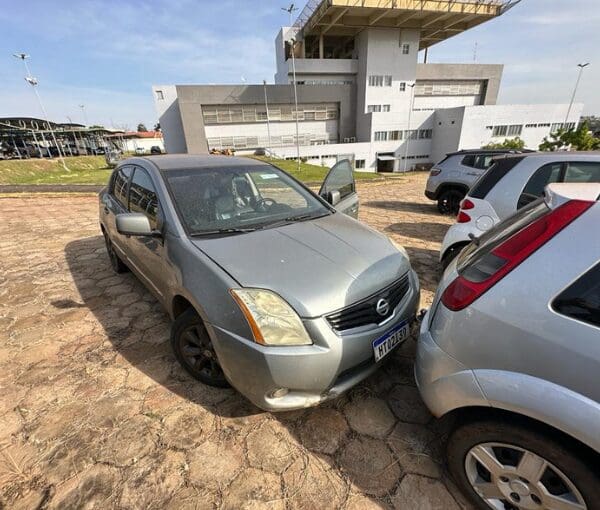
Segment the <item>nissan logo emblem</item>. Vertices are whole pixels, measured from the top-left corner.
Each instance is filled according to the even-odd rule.
[[[379,315],[383,316],[387,315],[390,309],[390,305],[388,301],[387,300],[382,298],[377,302],[376,306],[376,310]]]

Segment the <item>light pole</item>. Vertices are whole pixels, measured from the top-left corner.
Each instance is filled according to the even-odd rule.
[[[267,84],[266,80],[263,80],[264,94],[265,101],[265,105],[267,120],[268,140],[269,148],[268,148],[271,155],[272,156],[271,136],[270,125],[270,121],[268,105],[267,92]]]
[[[87,128],[89,124],[88,122],[87,115],[85,110],[85,106],[84,104],[80,104],[79,107],[82,111],[83,119],[84,119],[85,127]]]
[[[411,84],[407,84],[411,89],[411,99],[409,105],[408,119],[408,123],[407,136],[405,146],[404,168],[404,172],[408,172],[408,157],[409,147],[411,135],[411,119],[412,111],[414,103],[414,89],[416,82]]]
[[[295,55],[295,49],[296,39],[292,37],[291,41],[292,45],[291,51],[292,55],[293,79],[293,85],[295,108],[296,134],[297,161],[297,169],[300,173],[300,155],[299,132],[298,105],[297,88],[296,76]]]
[[[56,146],[60,160],[64,169],[69,171],[68,167],[67,167],[53,129],[51,125],[37,88],[38,80],[32,76],[28,65],[26,61],[29,57],[29,55],[22,53],[12,55],[16,58],[22,60],[27,74],[25,79],[32,87],[37,98],[39,104],[52,137],[52,139]]]
[[[566,131],[567,127],[568,121],[572,108],[576,95],[584,69],[590,65],[590,63],[578,63],[579,71],[578,76],[573,93],[569,106],[565,120],[564,128]]]

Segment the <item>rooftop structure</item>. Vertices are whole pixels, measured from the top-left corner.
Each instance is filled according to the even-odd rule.
[[[293,26],[300,31],[303,38],[327,34],[329,36],[353,36],[366,28],[416,29],[421,31],[420,49],[424,49],[448,38],[499,16],[521,1],[519,0],[310,0]]]

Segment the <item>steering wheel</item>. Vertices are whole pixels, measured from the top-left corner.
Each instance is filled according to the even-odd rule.
[[[266,212],[267,211],[277,204],[277,203],[274,199],[268,198],[262,198],[257,201],[256,206],[259,209]]]

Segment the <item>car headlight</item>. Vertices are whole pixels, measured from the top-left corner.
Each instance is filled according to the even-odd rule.
[[[392,245],[404,256],[405,256],[408,261],[410,261],[410,258],[406,249],[391,238],[387,237]]]
[[[249,324],[256,342],[264,345],[277,346],[311,345],[312,341],[308,335],[300,318],[287,302],[273,292],[262,289],[231,289],[231,293],[243,312]]]

